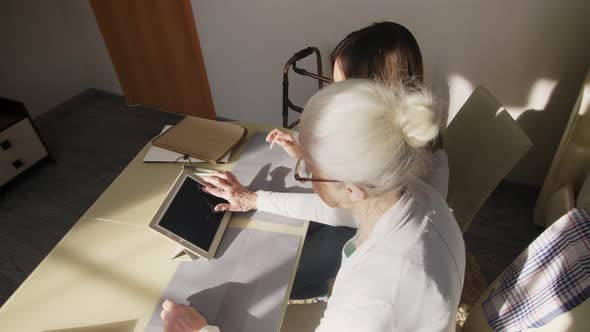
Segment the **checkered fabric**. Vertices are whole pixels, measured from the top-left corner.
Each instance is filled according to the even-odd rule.
[[[590,211],[583,209],[573,209],[544,231],[500,276],[496,287],[482,304],[484,314],[490,327],[495,331],[520,331],[530,328],[541,327],[563,313],[567,312],[585,301],[590,295]]]

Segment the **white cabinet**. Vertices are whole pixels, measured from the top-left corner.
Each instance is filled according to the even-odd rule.
[[[0,98],[0,187],[49,155],[47,149],[37,134],[23,104],[18,102]]]

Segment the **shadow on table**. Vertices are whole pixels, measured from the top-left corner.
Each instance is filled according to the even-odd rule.
[[[268,163],[260,169],[259,173],[254,178],[251,183],[247,186],[251,191],[264,190],[279,192],[300,193],[310,193],[314,191],[310,188],[306,188],[302,186],[295,185],[287,187],[287,176],[292,176],[292,169],[284,166],[277,167],[271,170],[272,163]],[[296,181],[294,179],[288,182]],[[270,176],[270,180],[266,179]]]
[[[237,326],[239,328],[242,323],[247,321],[252,322],[252,320],[258,321],[258,318],[249,314],[248,310],[243,309],[250,307],[242,302],[251,298],[255,288],[251,285],[235,282],[229,282],[213,287],[209,288],[189,296],[187,300],[190,306],[194,308],[211,324],[220,327],[222,331],[234,331]],[[233,297],[229,298],[223,294],[239,294],[239,297]],[[223,312],[231,313],[231,315],[223,315]],[[203,306],[204,303],[211,304]]]

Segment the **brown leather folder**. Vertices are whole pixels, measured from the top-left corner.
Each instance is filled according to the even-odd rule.
[[[211,120],[195,117],[187,116],[172,128],[158,136],[152,142],[153,145],[197,158],[202,159],[215,164],[234,148],[247,133],[246,129],[238,125],[230,123]]]

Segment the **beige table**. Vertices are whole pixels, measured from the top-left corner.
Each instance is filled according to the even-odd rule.
[[[0,331],[143,331],[163,291],[175,270],[179,262],[170,258],[176,245],[146,228],[182,168],[180,164],[144,164],[142,160],[149,147],[149,143],[133,160],[0,309]],[[307,229],[307,222],[301,227],[284,226],[248,219],[232,218],[228,227],[248,228],[299,235],[303,241]],[[232,155],[228,164],[206,166],[217,169],[231,169],[243,147],[243,143]],[[255,131],[268,131],[273,127],[243,123],[248,128],[250,137]],[[294,268],[283,305],[284,312],[295,274]],[[298,263],[303,243],[301,240],[296,260]]]

